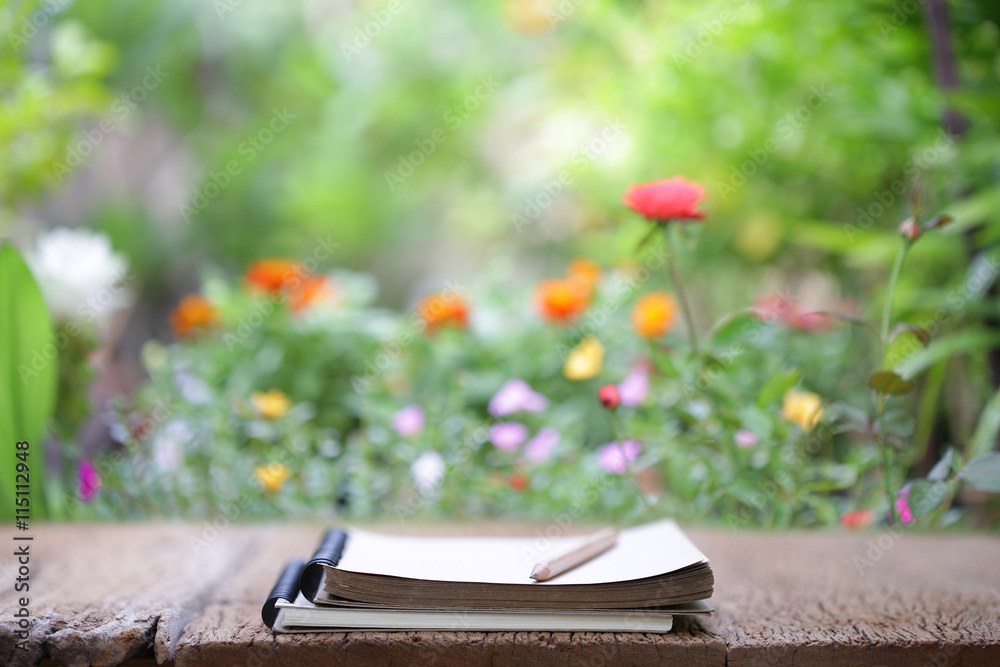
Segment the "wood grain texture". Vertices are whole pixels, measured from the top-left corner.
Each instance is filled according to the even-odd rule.
[[[70,665],[107,665],[146,655],[181,666],[377,664],[487,665],[614,664],[755,665],[816,664],[1000,665],[1000,540],[994,537],[824,533],[734,533],[718,530],[688,530],[692,538],[711,559],[716,575],[716,616],[709,619],[679,619],[670,634],[550,633],[415,632],[327,633],[276,636],[260,623],[260,605],[287,557],[308,555],[320,537],[321,526],[244,526],[228,528],[196,551],[191,542],[202,528],[175,526],[49,526],[39,530],[32,574],[34,627],[29,655],[14,654],[9,591],[3,597],[4,615],[0,621],[0,663],[29,665],[47,655]],[[477,526],[478,532],[534,534],[531,527]]]

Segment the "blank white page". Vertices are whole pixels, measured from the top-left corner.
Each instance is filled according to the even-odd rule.
[[[543,586],[619,582],[661,575],[707,560],[672,520],[665,520],[621,531],[615,546],[591,560],[546,582],[534,582],[528,578],[533,565],[581,544],[588,536],[578,536],[548,539],[543,537],[426,537],[387,535],[351,529],[337,569],[356,572],[426,580]]]

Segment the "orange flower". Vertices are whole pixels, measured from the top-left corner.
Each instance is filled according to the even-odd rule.
[[[524,491],[529,485],[528,479],[521,473],[516,472],[511,474],[508,480],[510,487],[517,491]]]
[[[250,265],[245,275],[245,283],[251,288],[264,291],[277,292],[296,285],[304,279],[308,274],[299,263],[291,259],[271,258],[256,261]]]
[[[549,279],[540,283],[536,291],[536,300],[542,316],[549,320],[564,323],[574,318],[586,309],[588,301],[588,292],[579,282],[572,279]]]
[[[424,297],[419,303],[417,307],[418,314],[426,323],[428,331],[433,331],[444,325],[450,325],[460,329],[465,329],[468,325],[468,306],[464,299],[457,294],[442,292]]]
[[[601,267],[595,262],[589,259],[583,258],[578,258],[571,262],[568,269],[568,276],[570,280],[575,282],[581,286],[585,291],[588,298],[593,294],[601,275]]]
[[[184,297],[170,315],[170,324],[175,333],[179,336],[186,336],[198,329],[206,329],[217,325],[217,316],[215,308],[204,296],[197,294],[191,294]]]
[[[632,309],[631,320],[634,329],[638,335],[648,338],[657,338],[666,333],[675,321],[677,306],[675,300],[668,292],[651,292],[639,298]]]
[[[850,529],[860,529],[868,526],[872,521],[875,513],[871,510],[854,510],[847,512],[840,517],[840,522],[843,527]]]
[[[294,311],[299,312],[313,305],[333,298],[335,291],[334,287],[325,276],[308,276],[302,280],[301,284],[289,294],[290,305]]]

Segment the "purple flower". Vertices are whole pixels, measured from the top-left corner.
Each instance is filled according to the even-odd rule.
[[[414,437],[420,433],[424,426],[425,422],[425,412],[419,405],[411,404],[397,411],[392,418],[392,426],[402,437]]]
[[[639,363],[631,369],[626,377],[618,386],[619,393],[621,404],[627,406],[638,406],[646,397],[649,390],[648,369],[645,363]]]
[[[740,429],[735,432],[734,437],[735,444],[739,447],[744,448],[751,448],[759,442],[758,436],[751,431],[744,429]]]
[[[500,449],[507,451],[515,449],[528,438],[528,429],[523,424],[516,422],[505,422],[493,425],[490,430],[490,439],[493,444]]]
[[[85,459],[81,459],[78,464],[78,473],[77,477],[78,487],[78,493],[81,499],[85,502],[89,502],[95,497],[101,486],[101,478],[92,464]]]
[[[617,474],[625,473],[629,464],[637,459],[642,450],[642,445],[634,440],[627,440],[621,443],[613,442],[602,447],[598,453],[599,465],[606,471]]]
[[[917,520],[913,516],[908,503],[909,487],[900,490],[899,494],[895,500],[894,504],[897,516],[899,517],[900,523],[905,525],[913,523]],[[892,524],[892,516],[890,512],[889,520]]]
[[[543,463],[549,459],[553,451],[560,441],[560,434],[555,428],[549,427],[544,427],[529,441],[525,447],[525,457],[530,461],[534,463]]]
[[[515,378],[507,381],[496,393],[491,399],[488,406],[489,413],[495,417],[505,416],[522,410],[530,412],[539,412],[545,409],[548,404],[547,398],[533,390],[525,381]]]

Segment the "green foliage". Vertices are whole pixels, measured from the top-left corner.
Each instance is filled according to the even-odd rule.
[[[44,481],[45,477],[44,436],[53,413],[58,363],[48,354],[53,336],[52,323],[39,289],[27,267],[13,246],[5,243],[0,249],[0,379],[0,442],[5,443],[5,455],[0,464],[0,491],[4,500],[3,515],[7,519],[14,515],[15,466],[19,462],[13,457],[15,441],[28,441],[30,445],[28,461],[30,482],[32,515],[38,517],[45,515]]]

